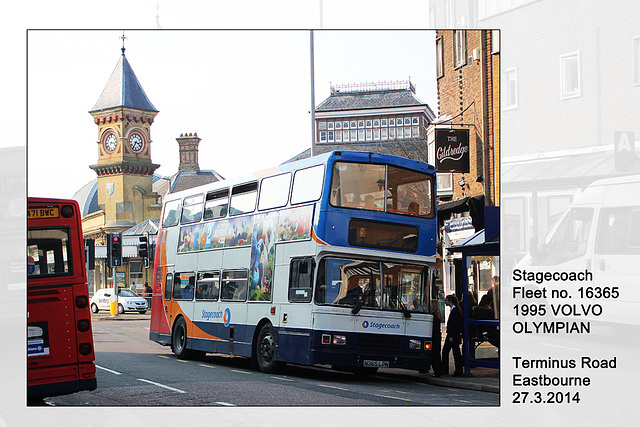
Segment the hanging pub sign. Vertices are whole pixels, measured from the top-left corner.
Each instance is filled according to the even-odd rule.
[[[469,173],[469,131],[466,129],[436,129],[435,144],[436,142],[436,172],[448,172]]]

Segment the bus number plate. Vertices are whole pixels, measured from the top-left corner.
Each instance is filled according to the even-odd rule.
[[[390,365],[389,361],[368,360],[364,360],[363,362],[363,366],[366,367],[388,368]]]
[[[44,208],[29,208],[27,214],[27,219],[53,218],[59,218],[59,207],[46,207]]]

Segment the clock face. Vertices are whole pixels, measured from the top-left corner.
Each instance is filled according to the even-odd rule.
[[[109,133],[104,140],[104,146],[107,151],[110,152],[114,151],[117,145],[117,138],[115,134],[113,133]]]
[[[144,146],[144,142],[142,136],[137,133],[132,133],[129,138],[129,145],[131,149],[135,152],[140,152]]]

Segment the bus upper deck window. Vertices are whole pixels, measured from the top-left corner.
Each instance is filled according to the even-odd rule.
[[[297,204],[319,200],[322,192],[324,173],[324,165],[318,165],[313,167],[296,171],[294,177],[291,198],[291,204]]]
[[[162,223],[163,227],[173,226],[178,224],[179,217],[179,213],[180,201],[176,200],[177,201],[171,201],[166,203],[164,207]]]
[[[252,212],[255,210],[257,194],[257,181],[252,183],[237,186],[232,189],[230,212],[230,215],[238,215]]]
[[[229,197],[229,193],[228,189],[224,189],[208,193],[206,197],[204,212],[204,219],[206,220],[225,217],[228,211]]]
[[[286,205],[288,200],[291,178],[291,173],[286,173],[280,175],[264,178],[261,183],[259,200],[258,201],[258,209],[261,210],[282,207]]]
[[[190,197],[184,199],[181,220],[180,222],[183,224],[191,223],[200,221],[202,217],[202,210],[203,206],[202,199],[202,194]]]

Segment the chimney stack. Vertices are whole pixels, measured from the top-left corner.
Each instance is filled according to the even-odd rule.
[[[179,145],[180,161],[179,172],[199,172],[198,153],[199,142],[202,140],[197,135],[197,133],[191,134],[190,132],[187,136],[186,132],[176,139]]]

